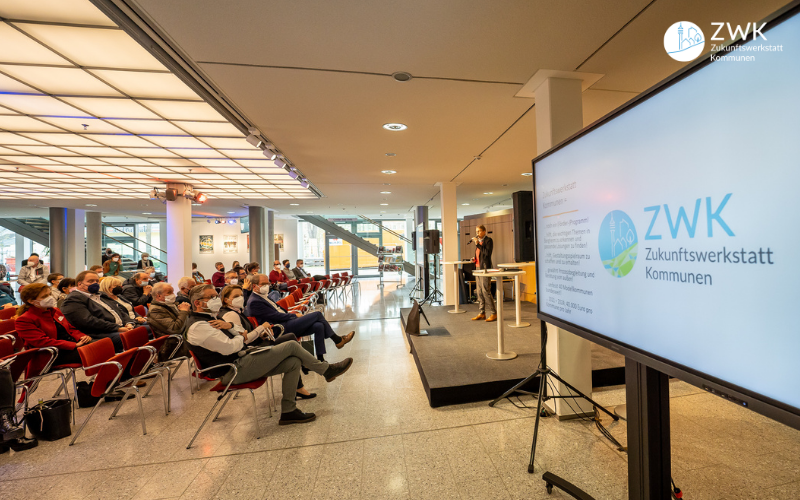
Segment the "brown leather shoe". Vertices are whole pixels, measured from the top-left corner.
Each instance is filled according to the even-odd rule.
[[[355,332],[356,331],[352,331],[346,335],[342,338],[341,342],[337,343],[336,346],[339,349],[343,348],[343,347],[353,339]]]
[[[489,322],[494,322],[498,319],[497,318],[496,314],[492,314],[484,321]]]
[[[472,321],[481,320],[485,319],[486,317],[484,313],[479,313],[476,317],[472,318]]]

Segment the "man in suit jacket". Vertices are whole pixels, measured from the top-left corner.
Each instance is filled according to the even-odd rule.
[[[110,338],[114,343],[115,350],[120,353],[123,349],[120,333],[132,329],[132,325],[126,324],[123,318],[103,301],[100,295],[99,278],[96,273],[89,271],[82,271],[76,278],[76,290],[70,293],[64,301],[61,310],[71,325],[94,339]]]
[[[292,270],[297,280],[308,278],[312,278],[317,281],[325,279],[325,275],[316,275],[312,276],[303,268],[304,264],[303,258],[296,261],[296,267]]]
[[[298,337],[314,335],[315,352],[319,360],[324,360],[325,349],[325,339],[330,337],[335,343],[337,348],[341,349],[351,340],[356,332],[352,331],[343,337],[338,336],[321,313],[317,312],[301,315],[287,312],[268,297],[270,286],[269,276],[259,274],[254,277],[253,291],[247,303],[246,315],[254,317],[261,323],[279,324],[284,326],[286,333],[293,333]]]

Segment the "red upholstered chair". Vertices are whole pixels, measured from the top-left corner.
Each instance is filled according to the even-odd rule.
[[[6,308],[4,309],[0,309],[0,320],[8,320],[12,318],[16,315],[16,308]]]
[[[16,334],[15,327],[15,323],[16,319],[12,318],[0,322],[0,335],[9,334],[14,337],[14,350],[18,351],[22,349],[24,344],[24,340]]]
[[[258,320],[254,317],[248,317],[248,319],[253,327],[254,328],[258,327],[259,325],[259,324]]]
[[[141,305],[138,305],[134,306],[134,311],[137,316],[142,317],[146,317],[147,315],[147,309],[145,306]]]
[[[258,411],[254,391],[264,385],[267,381],[267,377],[263,377],[253,381],[241,384],[231,384],[237,373],[236,366],[232,363],[227,363],[209,367],[202,367],[192,352],[193,360],[199,374],[206,371],[227,366],[234,370],[234,375],[231,380],[227,385],[219,381],[210,391],[220,393],[213,406],[200,426],[187,447],[189,449],[222,399],[224,398],[224,402],[212,421],[216,421],[222,411],[233,394],[243,390],[249,390],[252,399],[257,438],[261,438],[261,433],[258,421]]]
[[[138,349],[130,349],[118,354],[114,353],[114,345],[110,338],[104,338],[78,348],[85,374],[94,378],[92,386],[91,395],[100,399],[80,427],[69,444],[72,446],[93,415],[99,405],[104,401],[104,397],[119,389],[125,389],[132,385],[139,403],[143,433],[146,434],[146,428],[144,418],[144,413],[138,388],[131,382],[135,379],[122,380],[125,370],[136,353]]]
[[[0,358],[4,358],[14,353],[14,343],[16,339],[13,335],[7,334],[2,334],[0,337]]]
[[[170,336],[163,336],[150,341],[145,327],[138,327],[120,334],[124,350],[137,349],[136,353],[127,369],[127,373],[137,381],[159,378],[161,382],[164,405],[165,415],[169,414],[169,399],[170,395],[169,382],[169,376],[165,381],[163,374],[166,370],[168,377],[170,371],[164,366],[154,365],[158,352]],[[121,400],[112,414],[113,419],[127,398]],[[147,389],[142,397],[146,397],[155,384],[155,380]]]

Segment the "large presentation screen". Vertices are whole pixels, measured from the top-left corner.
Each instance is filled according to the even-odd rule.
[[[761,37],[744,45],[782,46],[782,51],[754,50],[738,53],[754,56],[750,61],[714,61],[635,104],[559,148],[534,160],[538,297],[540,315],[591,339],[620,346],[620,352],[643,354],[679,370],[727,386],[786,413],[800,416],[800,175],[800,16],[796,15],[772,27]]]

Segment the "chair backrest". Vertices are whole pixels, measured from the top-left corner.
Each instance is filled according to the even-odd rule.
[[[117,362],[122,366],[123,372],[129,364],[131,359],[136,353],[137,349],[130,349],[115,355],[113,343],[110,338],[104,338],[80,347],[79,346],[78,351],[82,361],[84,368],[101,363],[110,362]],[[121,375],[120,371],[113,365],[105,365],[100,367],[84,371],[89,376],[96,375],[92,387],[91,395],[95,397],[99,397],[105,393],[111,383]]]
[[[14,351],[14,338],[12,335],[11,338],[0,338],[0,359],[5,358],[8,356],[13,355]]]
[[[294,279],[287,281],[287,286],[295,286],[298,284],[298,280]]]
[[[303,294],[303,292],[299,289],[292,292],[291,296],[292,296],[295,302],[297,302],[302,298]]]
[[[132,349],[137,349],[136,353],[128,368],[128,373],[132,376],[137,376],[143,374],[146,370],[151,360],[152,352],[148,349],[143,349],[139,350],[138,348],[145,346],[153,346],[157,352],[169,336],[164,336],[149,342],[148,330],[144,327],[138,327],[129,331],[120,333],[120,336],[125,350]]]
[[[294,295],[289,295],[284,299],[286,300],[289,307],[290,308],[294,307],[295,305]]]
[[[137,305],[133,307],[136,315],[142,317],[146,317],[147,315],[147,310],[145,306],[141,305]]]
[[[287,299],[289,297],[281,299],[276,303],[284,309],[288,310],[290,307]]]
[[[13,318],[16,314],[16,309],[17,308],[14,307],[10,308],[0,309],[0,320],[7,320]]]
[[[197,369],[198,370],[204,369],[203,368],[198,359],[193,352],[190,351],[192,358]],[[206,374],[198,373],[194,373],[195,377],[210,381],[212,380],[216,380],[216,379],[208,377]]]
[[[21,374],[25,371],[30,361],[39,354],[39,349],[28,349],[5,357],[0,359],[0,361],[9,359],[13,359],[13,361],[8,367],[11,373],[12,380],[16,382],[20,378]]]
[[[144,346],[149,340],[149,336],[145,327],[138,327],[128,331],[120,333],[120,337],[125,350]]]
[[[11,318],[13,319],[7,319],[3,321],[0,321],[0,335],[7,333],[8,333],[15,330],[15,319]]]
[[[304,284],[307,283],[311,283],[313,280],[313,278],[304,278],[299,281],[299,282]]]
[[[42,375],[48,372],[58,352],[54,346],[49,348],[45,348],[37,349],[37,353],[29,362],[24,373],[26,379]]]
[[[106,361],[115,356],[114,345],[110,338],[103,338],[77,348],[80,356],[83,368],[89,367]],[[99,369],[92,369],[84,371],[87,376],[92,376],[98,373]]]
[[[259,324],[258,320],[254,317],[248,317],[248,319],[253,327],[254,328],[258,327],[259,325]]]

